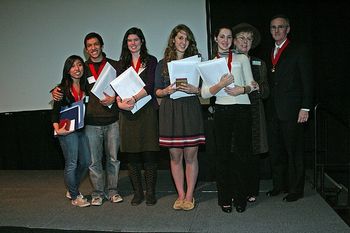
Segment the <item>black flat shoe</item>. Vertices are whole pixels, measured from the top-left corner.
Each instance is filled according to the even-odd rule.
[[[246,207],[241,205],[237,205],[236,207],[236,211],[239,213],[241,213],[245,211],[246,209]]]
[[[282,194],[282,191],[277,189],[273,189],[269,191],[265,194],[270,197],[271,196],[276,196],[280,194],[281,192]]]
[[[298,200],[299,199],[303,197],[303,194],[301,193],[291,193],[287,195],[283,198],[283,201],[289,202],[293,202]]]
[[[232,205],[227,205],[229,206],[221,206],[222,211],[226,213],[231,213],[232,211]]]

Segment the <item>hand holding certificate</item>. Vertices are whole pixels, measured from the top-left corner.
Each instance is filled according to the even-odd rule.
[[[114,80],[116,77],[116,70],[107,62],[104,67],[99,76],[99,77],[91,90],[91,91],[95,96],[101,100],[105,99],[105,94],[109,95],[110,96],[115,96],[115,93],[110,85],[110,82]],[[110,108],[112,105],[107,106]]]
[[[176,83],[176,87],[180,86],[182,82],[183,83],[190,84],[194,86],[194,87],[198,87],[199,85],[199,74],[196,67],[197,65],[201,60],[201,58],[196,55],[195,56],[189,57],[184,59],[171,61],[167,64],[168,66],[170,81],[171,84]],[[181,91],[176,91],[170,95],[170,98],[175,99],[183,97],[186,97],[195,95],[196,94],[191,94]]]
[[[145,85],[141,78],[139,76],[136,72],[133,67],[130,67],[120,75],[114,80],[110,83],[112,87],[117,93],[121,99],[131,98],[135,95],[140,92]],[[134,113],[138,111],[140,109],[150,100],[151,100],[151,96],[147,95],[136,102],[131,112]]]
[[[210,87],[218,83],[223,75],[228,74],[230,73],[225,58],[218,58],[220,59],[215,59],[204,62],[199,63],[197,67],[200,74],[205,84]],[[215,95],[218,96],[228,96],[228,94],[222,89]],[[232,84],[228,85],[228,87],[234,87],[234,86],[233,82]]]

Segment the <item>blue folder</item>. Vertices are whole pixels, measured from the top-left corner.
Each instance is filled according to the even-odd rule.
[[[60,119],[64,119],[75,120],[75,124],[74,129],[75,130],[85,127],[84,126],[85,106],[83,100],[82,100],[75,102],[69,106],[61,107],[60,114]]]

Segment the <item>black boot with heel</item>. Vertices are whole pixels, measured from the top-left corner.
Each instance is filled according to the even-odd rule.
[[[143,191],[141,175],[141,164],[131,163],[129,163],[128,166],[129,172],[129,176],[133,187],[134,193],[133,199],[131,201],[131,205],[135,206],[141,204],[144,199],[144,195]]]
[[[150,206],[153,205],[155,205],[157,201],[155,194],[155,189],[157,178],[157,164],[155,163],[147,162],[149,163],[145,163],[144,166],[145,172],[144,172],[146,187],[146,204]]]

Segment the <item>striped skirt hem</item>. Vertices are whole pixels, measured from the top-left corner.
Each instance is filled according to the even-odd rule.
[[[198,136],[186,137],[160,137],[159,140],[159,145],[163,147],[191,147],[198,146],[202,144],[205,144],[205,136],[203,135],[196,135]]]

